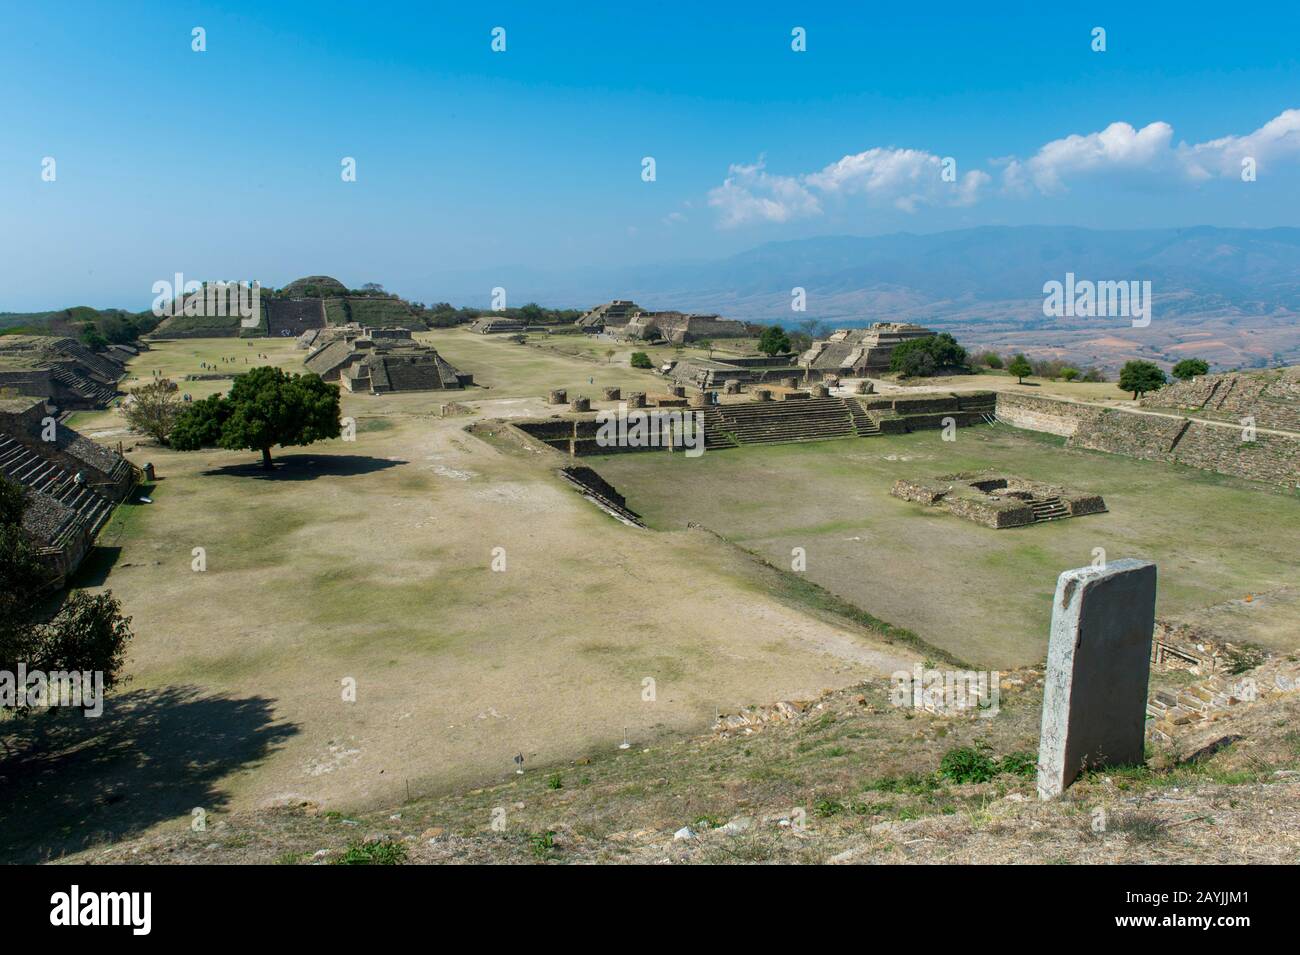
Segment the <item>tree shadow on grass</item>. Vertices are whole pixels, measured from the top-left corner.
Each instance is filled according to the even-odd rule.
[[[0,725],[0,862],[39,862],[105,842],[128,838],[157,823],[189,815],[196,806],[210,812],[222,809],[228,800],[218,789],[221,779],[264,758],[299,729],[295,724],[275,721],[272,700],[264,697],[234,698],[185,686],[112,694],[105,702],[103,716],[91,719],[74,710],[50,710]]]
[[[221,467],[201,472],[206,476],[220,476],[252,478],[281,481],[304,481],[329,476],[353,476],[374,473],[410,462],[358,455],[321,455],[299,454],[291,455],[273,456],[273,469],[269,471],[262,468],[260,461]]]

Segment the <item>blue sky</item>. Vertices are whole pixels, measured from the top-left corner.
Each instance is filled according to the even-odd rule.
[[[333,274],[353,285],[375,280],[412,298],[438,301],[440,276],[521,265],[544,270],[720,256],[767,241],[843,233],[926,232],[984,224],[1048,223],[1127,228],[1200,224],[1258,227],[1300,224],[1300,112],[1300,5],[1002,3],[997,14],[973,12],[973,4],[756,4],[538,5],[258,3],[6,3],[0,33],[0,311],[77,305],[147,307],[153,282],[179,271],[192,278],[256,278],[276,286],[308,272]],[[1243,184],[1238,165],[1247,154],[1257,160],[1258,180]],[[791,29],[807,29],[807,52],[791,51]],[[342,157],[356,158],[357,182],[341,181]],[[191,51],[192,28],[206,29],[207,51]],[[489,49],[495,26],[506,29],[506,52]],[[645,156],[656,159],[656,181],[641,180]],[[1106,52],[1090,49],[1097,26],[1106,29]],[[947,157],[956,160],[956,183],[939,177]],[[40,177],[45,156],[56,160],[54,182]]]

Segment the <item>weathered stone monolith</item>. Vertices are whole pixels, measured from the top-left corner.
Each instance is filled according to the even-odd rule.
[[[1038,792],[1045,799],[1060,795],[1083,770],[1110,765],[1128,765],[1144,763],[1145,716],[1156,597],[1157,565],[1148,561],[1124,558],[1099,567],[1086,567],[1061,573],[1055,593],[1044,690],[1038,769]]]
[[[642,392],[630,392],[627,396],[627,402],[630,408],[642,408],[646,407],[646,395]]]
[[[585,412],[590,410],[590,399],[585,396],[576,396],[570,403],[570,409],[574,412]]]
[[[621,394],[621,389],[618,387],[607,387],[603,389],[603,395],[605,400],[614,401],[620,400]]]
[[[548,400],[548,404],[563,404],[567,402],[567,391],[563,389],[554,389],[549,393]]]

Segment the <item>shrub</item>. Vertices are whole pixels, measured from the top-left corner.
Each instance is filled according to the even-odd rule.
[[[1205,375],[1209,372],[1209,364],[1201,358],[1188,358],[1180,361],[1174,365],[1171,371],[1172,376],[1181,381]]]
[[[646,352],[633,352],[630,359],[630,364],[632,368],[649,369],[654,366]]]
[[[999,771],[997,764],[988,754],[981,750],[969,747],[958,747],[947,752],[940,761],[939,775],[957,783],[980,783],[989,781],[995,777]]]
[[[350,845],[342,856],[332,863],[338,865],[397,865],[406,861],[407,849],[403,843],[385,840],[370,842],[355,842]]]
[[[1131,360],[1124,365],[1120,373],[1119,384],[1120,390],[1132,392],[1135,400],[1145,393],[1159,389],[1168,381],[1164,372],[1152,362],[1140,360]]]
[[[902,342],[892,350],[890,370],[909,377],[933,375],[942,371],[968,368],[968,354],[948,332]]]

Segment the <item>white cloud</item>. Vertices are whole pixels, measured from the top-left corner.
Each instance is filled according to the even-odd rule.
[[[1231,135],[1197,144],[1175,143],[1173,126],[1160,120],[1137,128],[1125,122],[1114,122],[1098,132],[1071,135],[1048,142],[1029,158],[1009,157],[988,161],[1001,169],[1003,192],[1013,195],[1052,195],[1064,192],[1072,181],[1101,176],[1155,176],[1186,183],[1240,176],[1243,158],[1253,158],[1262,172],[1271,163],[1300,156],[1300,109],[1288,109],[1246,136]],[[721,227],[732,227],[753,222],[779,223],[822,214],[826,200],[862,197],[873,205],[888,205],[910,214],[925,206],[969,206],[981,200],[993,178],[978,168],[944,182],[944,158],[924,150],[877,147],[841,158],[814,172],[788,176],[767,173],[764,160],[730,166],[724,183],[709,192],[708,204],[719,211]]]
[[[732,164],[722,185],[709,192],[709,205],[721,211],[720,226],[731,227],[756,221],[781,222],[822,214],[824,197],[865,197],[874,204],[889,204],[910,214],[922,205],[969,205],[976,201],[980,191],[991,179],[983,171],[971,171],[948,183],[943,180],[943,160],[938,156],[921,150],[877,148],[846,156],[816,172],[794,176],[768,174],[762,159],[752,165]]]
[[[720,210],[722,227],[730,227],[754,221],[761,221],[782,223],[794,218],[816,215],[821,212],[820,202],[793,177],[772,175],[766,172],[764,160],[760,158],[755,164],[731,164],[723,184],[710,191],[708,202],[710,206]]]
[[[1101,131],[1083,135],[1074,134],[1048,143],[1028,160],[1011,159],[1005,162],[1003,185],[1011,193],[1026,194],[1034,190],[1048,195],[1064,191],[1068,180],[1097,175],[1138,172],[1197,182],[1219,177],[1235,178],[1240,175],[1242,158],[1253,157],[1261,167],[1272,161],[1300,155],[1300,110],[1288,109],[1255,131],[1243,136],[1231,135],[1197,144],[1173,143],[1173,127],[1166,122],[1153,122],[1138,130],[1127,123],[1116,121]]]
[[[1032,184],[1040,193],[1049,194],[1063,191],[1065,177],[1108,170],[1152,169],[1172,161],[1170,146],[1173,130],[1169,124],[1155,121],[1139,130],[1125,122],[1115,122],[1101,131],[1083,135],[1074,134],[1048,143],[1027,161],[1011,160],[1004,171],[1004,184],[1014,192],[1025,192]]]
[[[1220,176],[1236,178],[1240,175],[1242,158],[1252,157],[1262,170],[1271,162],[1300,155],[1300,109],[1288,109],[1253,132],[1243,136],[1228,136],[1191,146],[1179,145],[1179,160],[1189,177],[1199,180]]]
[[[943,158],[921,150],[877,148],[849,155],[804,178],[809,185],[828,194],[862,195],[891,204],[905,212],[914,212],[920,204],[970,205],[977,200],[979,190],[991,178],[983,171],[972,171],[952,182],[943,181]]]

